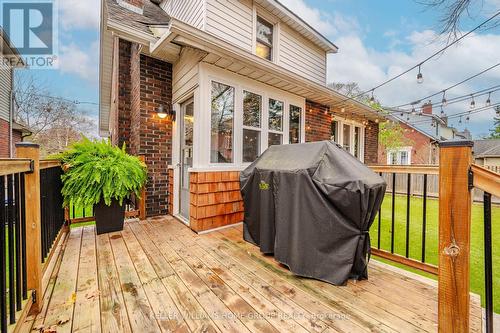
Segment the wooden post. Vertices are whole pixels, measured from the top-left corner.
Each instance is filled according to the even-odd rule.
[[[146,218],[146,189],[144,185],[143,188],[141,190],[141,198],[140,198],[138,207],[139,211],[139,219],[141,220],[145,220]],[[141,155],[140,154],[139,158],[141,161],[145,163],[145,156]]]
[[[41,220],[40,197],[40,182],[39,159],[39,145],[25,142],[16,143],[16,154],[18,158],[25,158],[33,160],[33,173],[25,173],[25,207],[26,229],[26,249],[27,271],[27,288],[34,292],[32,310],[39,313],[43,305],[42,276],[41,247]]]
[[[469,333],[470,299],[470,252],[471,206],[471,189],[469,185],[469,173],[472,162],[472,141],[448,141],[440,143],[439,192],[439,263],[438,286],[438,326],[439,332]]]

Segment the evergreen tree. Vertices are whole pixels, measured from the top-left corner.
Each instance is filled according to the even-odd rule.
[[[492,139],[500,139],[500,106],[498,106],[495,108],[497,116],[495,117],[494,118],[494,128],[489,130],[491,131],[489,138]]]

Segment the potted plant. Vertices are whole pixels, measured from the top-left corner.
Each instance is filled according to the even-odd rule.
[[[133,194],[140,198],[140,191],[147,179],[146,165],[137,157],[127,154],[124,147],[120,148],[112,145],[108,140],[94,141],[85,138],[81,141],[73,144],[69,149],[58,156],[62,161],[65,171],[62,177],[63,185],[62,193],[64,198],[64,203],[67,207],[71,202],[76,206],[86,207],[93,204],[95,215],[97,234],[122,230],[125,216],[125,201]]]

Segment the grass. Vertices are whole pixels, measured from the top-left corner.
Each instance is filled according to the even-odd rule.
[[[470,271],[471,283],[471,291],[480,295],[484,307],[484,261],[483,204],[473,204],[472,211],[471,242],[471,267]],[[410,203],[410,229],[409,256],[414,259],[421,260],[422,246],[422,230],[423,202],[422,198],[412,197]],[[427,220],[425,253],[426,257],[426,262],[437,265],[438,261],[438,199],[427,199]],[[500,224],[494,221],[500,221],[500,207],[492,206],[492,240],[494,311],[500,314],[500,270],[494,270],[500,266],[500,237],[495,237],[500,231]],[[395,202],[394,252],[401,255],[405,256],[406,232],[406,212],[407,202],[406,196],[397,195]],[[390,251],[391,241],[391,210],[392,200],[391,196],[387,195],[382,205],[381,234],[380,241],[382,249]],[[378,240],[378,215],[370,230],[372,247],[376,247]],[[436,279],[436,277],[408,267],[377,258],[377,259],[413,272]]]
[[[79,206],[70,205],[70,210],[69,214],[71,219],[76,218],[91,217],[93,212],[93,208],[92,206],[88,206],[84,208]],[[70,228],[82,227],[83,226],[94,225],[96,221],[90,221],[88,222],[84,222],[72,224],[71,223]]]

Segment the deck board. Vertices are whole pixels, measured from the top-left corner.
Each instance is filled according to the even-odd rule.
[[[373,261],[369,264],[369,280],[348,282],[347,286],[339,287],[315,280],[297,277],[271,257],[262,255],[257,247],[243,241],[241,226],[221,230],[204,235],[197,235],[172,217],[142,221],[129,221],[122,232],[95,236],[95,227],[72,228],[62,256],[51,279],[45,298],[44,311],[36,317],[28,317],[25,327],[52,327],[61,332],[274,332],[437,332],[437,289],[435,283]],[[480,306],[477,298],[473,297],[471,304],[471,327],[474,332],[481,332]]]

